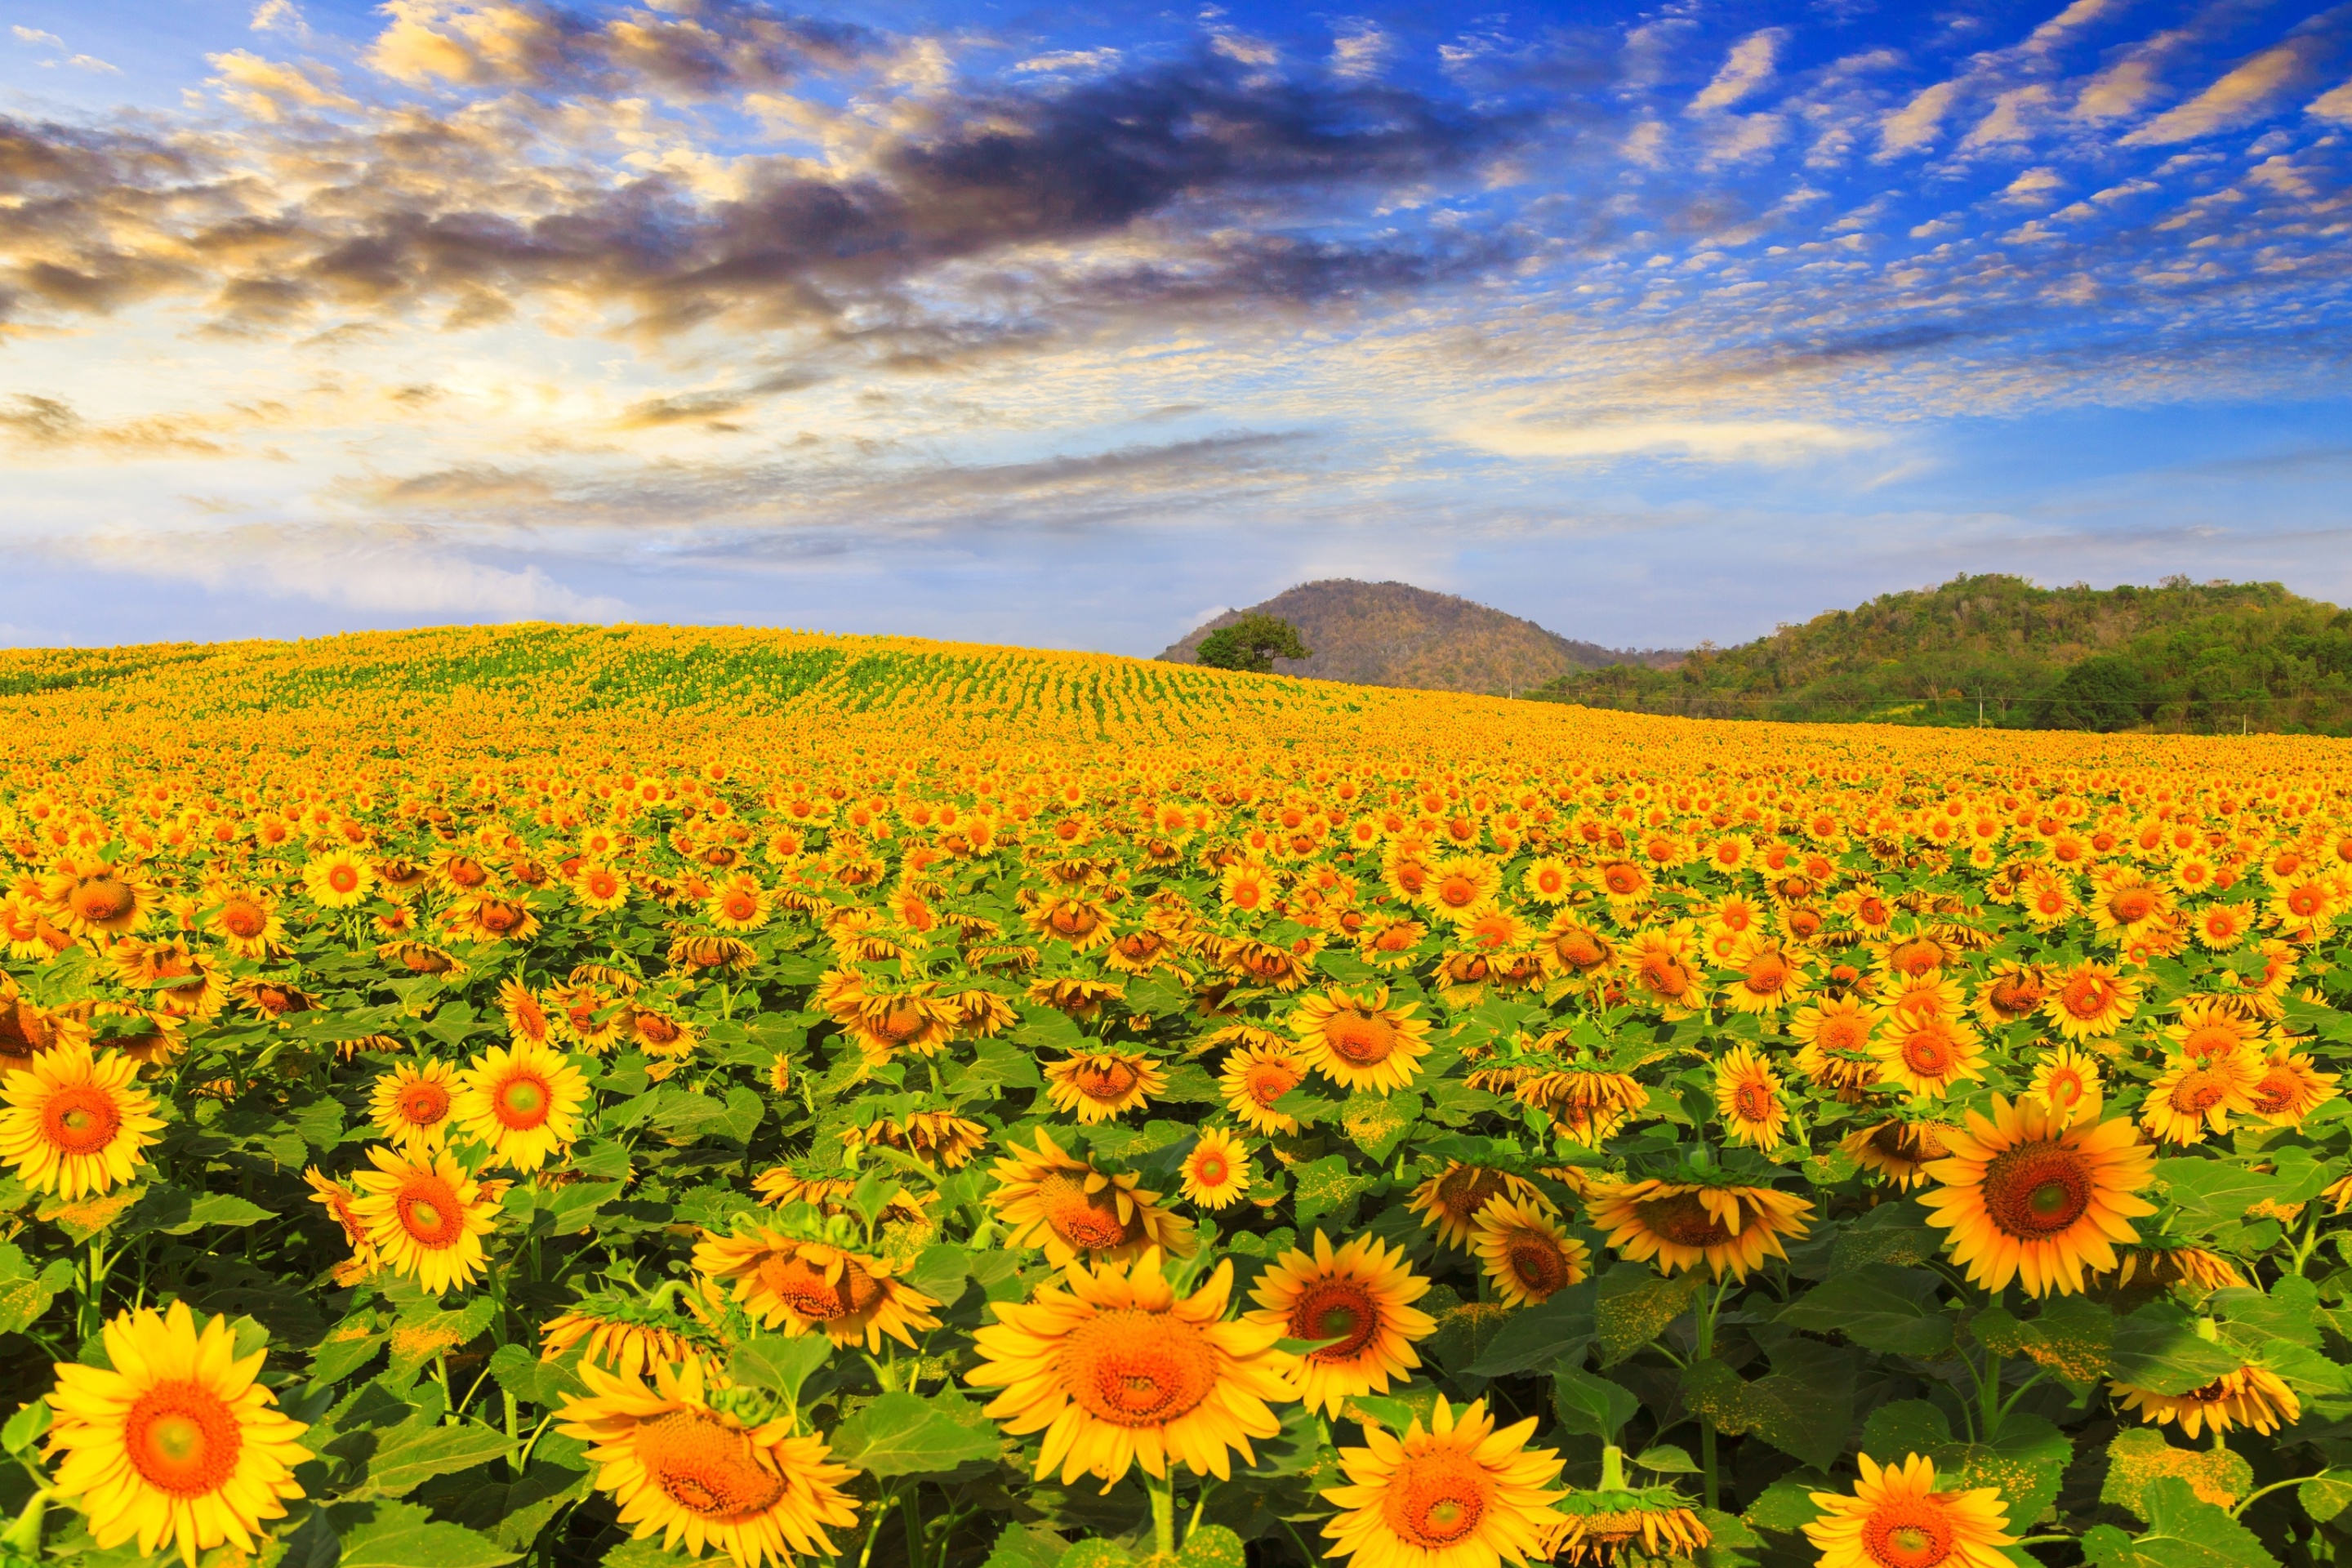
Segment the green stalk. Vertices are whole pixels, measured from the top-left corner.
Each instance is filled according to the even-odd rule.
[[[926,1560],[920,1518],[917,1506],[916,1488],[911,1487],[898,1499],[899,1510],[906,1536],[908,1568],[924,1568]]]
[[[1985,1369],[1979,1382],[1980,1425],[1979,1441],[1990,1443],[1997,1439],[2005,1408],[2000,1397],[2003,1359],[1987,1348],[1985,1354]]]
[[[1174,1537],[1174,1464],[1168,1463],[1160,1479],[1147,1478],[1147,1489],[1150,1498],[1156,1557],[1163,1562],[1172,1560],[1176,1551]]]
[[[1716,1425],[1710,1416],[1700,1415],[1700,1456],[1703,1476],[1703,1499],[1706,1508],[1717,1509],[1720,1505],[1720,1477]],[[1692,1357],[1692,1364],[1712,1358],[1717,1314],[1731,1282],[1726,1280],[1719,1282],[1705,1310],[1700,1314]]]
[[[1604,1447],[1601,1477],[1597,1489],[1603,1492],[1630,1490],[1622,1447],[1614,1444]]]

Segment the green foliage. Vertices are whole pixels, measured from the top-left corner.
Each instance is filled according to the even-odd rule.
[[[1248,613],[1232,625],[1213,630],[1201,644],[1195,653],[1200,663],[1214,668],[1261,673],[1272,672],[1274,659],[1305,660],[1311,656],[1293,625],[1285,619],[1258,613]]]

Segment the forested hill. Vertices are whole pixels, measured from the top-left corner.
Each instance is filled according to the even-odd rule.
[[[1680,654],[1614,649],[1559,636],[1531,621],[1468,600],[1394,582],[1374,583],[1340,579],[1301,584],[1246,610],[1231,610],[1205,623],[1159,656],[1173,662],[1195,662],[1195,651],[1205,636],[1254,612],[1277,616],[1296,626],[1311,657],[1304,660],[1276,660],[1276,672],[1370,685],[1517,695],[1568,672],[1621,662],[1640,663],[1679,658]]]
[[[1736,647],[1700,647],[1670,670],[1628,662],[1560,676],[1533,694],[1549,700],[1701,716],[1965,724],[1986,723],[2033,728],[2303,731],[2352,734],[2352,612],[2292,594],[2278,584],[2193,583],[2177,576],[2154,586],[2042,588],[2014,575],[1959,576],[1936,588],[1883,595],[1853,609],[1832,611]]]

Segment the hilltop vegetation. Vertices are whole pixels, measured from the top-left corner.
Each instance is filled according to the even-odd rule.
[[[1884,595],[1853,610],[1833,611],[1732,648],[1704,645],[1669,670],[1627,662],[1557,677],[1533,695],[1550,700],[1698,716],[1970,725],[1982,722],[2009,728],[2352,733],[2352,612],[2294,595],[2278,584],[2193,583],[2177,576],[2152,587],[2044,589],[2013,575],[1961,576],[1933,589]]]
[[[1195,662],[1204,639],[1252,615],[1289,621],[1312,653],[1307,658],[1275,660],[1276,672],[1359,684],[1504,694],[1520,693],[1556,678],[1622,661],[1637,664],[1680,656],[1612,649],[1559,636],[1530,621],[1458,597],[1393,582],[1370,583],[1343,579],[1302,584],[1245,610],[1233,610],[1205,623],[1159,656],[1163,661]]]

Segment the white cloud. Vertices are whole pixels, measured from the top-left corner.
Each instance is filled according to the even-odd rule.
[[[2352,124],[2352,80],[2347,80],[2313,101],[2305,109],[2306,114],[2341,123]]]
[[[309,32],[307,22],[295,0],[261,0],[251,14],[248,26],[250,30],[257,32],[282,30],[306,36]]]
[[[1108,70],[1117,66],[1122,58],[1121,51],[1115,47],[1105,47],[1086,50],[1064,50],[1039,55],[1016,63],[1012,68],[1020,73],[1073,73]]]
[[[119,68],[100,58],[86,54],[75,54],[63,62],[69,68],[99,74],[122,74]]]
[[[2053,169],[2044,166],[2029,170],[2020,174],[2004,188],[2001,195],[2003,200],[2020,205],[2044,205],[2053,198],[2053,193],[2064,187],[2065,182]]]
[[[1335,37],[1329,69],[1334,76],[1343,79],[1364,80],[1375,79],[1395,47],[1393,40],[1377,26],[1367,22],[1355,25],[1355,29]]]
[[[2280,98],[2309,78],[2317,41],[2307,37],[2289,40],[2249,58],[2193,99],[2145,123],[2121,139],[2124,145],[2166,144],[2200,138],[2260,117]]]
[[[19,41],[27,44],[62,48],[66,46],[62,38],[52,33],[15,24],[11,28],[12,35]]]
[[[1450,433],[1462,443],[1507,457],[1580,460],[1676,457],[1703,462],[1781,464],[1876,447],[1885,439],[1877,433],[1809,420],[1750,420],[1633,419],[1571,425],[1517,422],[1479,424],[1458,427]]]
[[[1779,49],[1788,35],[1786,29],[1775,27],[1760,30],[1742,39],[1732,48],[1725,63],[1704,89],[1692,100],[1688,110],[1695,114],[1729,108],[1773,79]]]
[[[1926,88],[1901,109],[1888,115],[1881,123],[1880,157],[1889,157],[1925,148],[1935,141],[1958,92],[1957,83],[1947,81]]]

